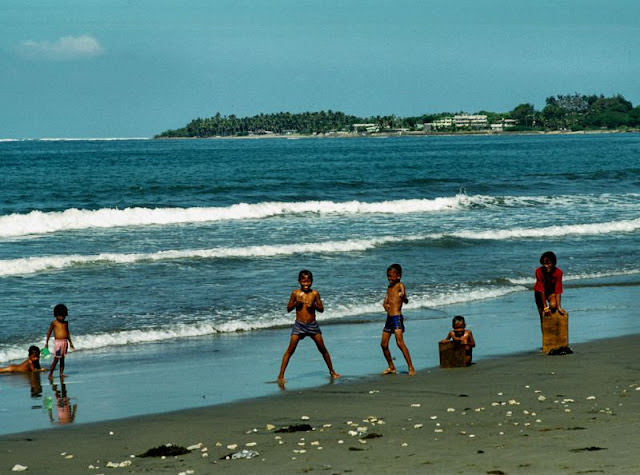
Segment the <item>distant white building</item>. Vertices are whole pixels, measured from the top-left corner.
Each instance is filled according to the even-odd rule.
[[[379,128],[377,124],[369,123],[356,123],[358,124],[353,124],[354,131],[357,132],[361,132],[374,133],[379,131]]]
[[[435,120],[431,123],[431,128],[435,129],[450,128],[452,127],[454,122],[452,117],[444,117],[439,119]]]
[[[503,118],[496,122],[491,124],[491,130],[494,131],[503,131],[506,129],[514,127],[517,125],[517,120],[513,119],[507,119]]]
[[[453,118],[456,128],[472,128],[479,129],[488,128],[488,121],[486,115],[455,115]]]

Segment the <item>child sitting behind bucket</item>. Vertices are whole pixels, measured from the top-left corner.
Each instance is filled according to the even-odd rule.
[[[464,345],[465,353],[465,365],[467,366],[471,365],[472,359],[472,348],[475,347],[475,342],[471,330],[467,330],[464,316],[459,315],[452,318],[452,325],[453,329],[448,333],[447,337],[440,341],[444,343],[452,340],[456,344]]]

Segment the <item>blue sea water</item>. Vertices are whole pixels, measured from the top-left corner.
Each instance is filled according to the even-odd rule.
[[[401,262],[410,301],[404,313],[409,321],[440,321],[445,335],[454,308],[511,296],[529,296],[540,253],[553,249],[565,274],[565,291],[614,285],[637,297],[640,273],[640,134],[483,136],[238,140],[41,140],[0,142],[0,301],[0,366],[24,359],[29,344],[42,346],[55,303],[64,302],[70,309],[69,324],[78,353],[106,364],[117,359],[125,369],[146,353],[170,353],[193,338],[206,342],[201,352],[214,351],[253,336],[270,335],[277,328],[284,348],[293,316],[284,308],[301,268],[311,269],[327,310],[318,318],[325,329],[343,323],[362,325],[381,320],[387,265]],[[281,353],[262,356],[278,364]],[[536,319],[535,308],[522,309]]]

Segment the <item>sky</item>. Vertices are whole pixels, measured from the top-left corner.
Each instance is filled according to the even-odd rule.
[[[146,137],[184,126],[194,118],[221,115],[251,116],[263,113],[333,110],[364,117],[379,115],[411,116],[443,112],[506,112],[525,102],[541,111],[548,97],[564,94],[622,95],[635,106],[640,105],[640,1],[634,0],[251,0],[0,0],[0,138],[47,138]]]

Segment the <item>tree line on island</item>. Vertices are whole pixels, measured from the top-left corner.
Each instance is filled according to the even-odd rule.
[[[317,112],[260,114],[250,117],[223,116],[219,113],[209,118],[198,118],[181,128],[163,132],[155,138],[210,137],[231,137],[254,136],[274,134],[281,135],[294,134],[307,135],[348,134],[359,133],[422,132],[447,133],[491,129],[493,124],[509,125],[498,130],[511,132],[538,131],[624,130],[640,128],[640,106],[635,107],[621,95],[606,97],[602,95],[584,95],[576,94],[547,97],[543,110],[536,110],[532,104],[522,103],[509,112],[503,113],[480,111],[473,115],[445,113],[427,114],[410,117],[384,116],[360,117],[330,110]],[[481,121],[453,121],[453,117],[481,118]]]

